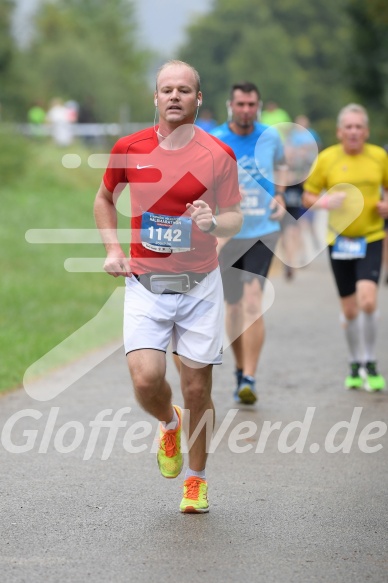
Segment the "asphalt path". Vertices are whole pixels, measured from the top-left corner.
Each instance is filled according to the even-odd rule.
[[[230,350],[225,351],[224,364],[214,370],[214,400],[217,412],[217,439],[208,463],[210,511],[208,515],[182,515],[179,511],[183,477],[166,481],[159,474],[153,450],[157,424],[138,408],[135,402],[121,346],[105,359],[103,350],[89,372],[52,400],[38,402],[21,389],[0,398],[0,420],[2,432],[0,488],[1,530],[0,582],[5,583],[103,582],[168,583],[224,582],[379,583],[388,581],[388,524],[387,453],[388,393],[371,394],[364,391],[344,391],[343,383],[347,370],[347,354],[339,320],[338,302],[324,253],[307,268],[298,270],[294,282],[285,282],[280,271],[273,279],[275,301],[265,315],[267,338],[257,375],[259,402],[256,407],[237,407],[233,400],[233,366]],[[381,370],[388,379],[388,287],[380,286],[379,360]],[[169,356],[168,373],[177,403],[182,404],[177,374]],[[99,414],[107,421],[122,418],[115,437],[107,426],[97,430]],[[62,378],[74,373],[77,363],[61,371]],[[57,377],[45,379],[54,386]]]

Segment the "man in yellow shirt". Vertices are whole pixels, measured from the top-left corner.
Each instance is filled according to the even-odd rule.
[[[337,123],[337,137],[340,143],[326,149],[319,154],[316,165],[304,184],[303,206],[329,210],[329,220],[328,239],[331,264],[339,294],[342,312],[341,317],[350,354],[350,375],[346,377],[345,386],[350,389],[365,388],[370,391],[378,391],[385,388],[385,380],[377,371],[375,347],[377,332],[377,289],[381,268],[384,233],[384,218],[388,218],[388,156],[384,149],[366,142],[369,136],[368,114],[362,106],[350,103],[339,112]],[[342,215],[343,228],[339,227]]]

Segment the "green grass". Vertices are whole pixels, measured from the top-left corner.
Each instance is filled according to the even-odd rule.
[[[93,202],[104,170],[91,169],[87,163],[89,152],[79,144],[71,148],[68,152],[80,154],[82,161],[80,168],[71,170],[63,167],[61,158],[66,152],[53,146],[50,142],[30,143],[23,139],[0,137],[0,205],[0,263],[1,271],[0,306],[0,392],[21,385],[25,371],[62,342],[63,350],[56,351],[55,359],[45,359],[42,372],[48,372],[47,367],[61,365],[117,338],[121,316],[121,309],[117,314],[110,312],[104,320],[69,343],[65,340],[95,316],[116,288],[123,285],[123,279],[116,280],[103,273],[68,273],[64,267],[65,260],[70,257],[101,257],[101,266],[105,255],[103,244],[31,244],[26,241],[25,234],[29,229],[94,229]],[[120,226],[127,226],[129,218],[125,218]]]

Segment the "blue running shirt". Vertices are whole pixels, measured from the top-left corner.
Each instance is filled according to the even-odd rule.
[[[271,212],[270,204],[275,193],[274,176],[274,167],[278,164],[284,163],[284,152],[280,135],[276,129],[260,123],[255,123],[253,132],[248,135],[240,136],[231,131],[227,122],[209,132],[232,148],[236,156],[238,164],[238,177],[242,196],[241,207],[244,217],[243,225],[240,231],[234,238],[241,239],[260,237],[280,230],[280,223],[270,219]]]

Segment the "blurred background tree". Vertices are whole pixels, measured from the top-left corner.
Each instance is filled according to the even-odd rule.
[[[14,49],[14,42],[11,35],[10,26],[11,16],[13,5],[12,0],[4,0],[0,5],[0,74],[3,82],[0,86],[1,96],[3,96],[4,89],[6,86],[7,76],[11,67]]]
[[[11,33],[11,22],[14,5],[14,0],[2,0],[0,3],[0,119],[6,119],[10,111],[15,110],[22,107],[23,101],[22,92],[20,86],[18,59],[19,55],[15,40]]]
[[[347,9],[351,22],[351,50],[348,57],[347,81],[360,102],[367,107],[376,139],[381,143],[388,142],[387,128],[388,122],[388,2],[384,0],[348,0]]]
[[[24,120],[29,105],[38,100],[48,105],[52,98],[58,96],[66,100],[72,99],[81,104],[92,100],[97,120],[112,122],[133,120],[143,121],[149,117],[148,97],[151,101],[152,94],[147,81],[147,72],[150,64],[151,52],[137,47],[137,28],[132,0],[42,0],[34,19],[32,39],[27,47],[15,49],[13,39],[8,39],[8,62],[14,52],[18,53],[14,65],[10,67],[14,75],[23,80],[19,87],[19,98],[15,101],[3,99],[4,117]],[[5,0],[7,8],[6,15],[9,21],[10,0]]]
[[[187,41],[178,52],[181,58],[190,62],[200,70],[206,106],[212,108],[220,122],[226,118],[225,102],[231,84],[245,79],[256,82],[265,101],[274,100],[294,117],[300,113],[307,114],[327,145],[335,140],[335,119],[340,108],[351,101],[359,101],[371,108],[372,132],[380,141],[388,138],[387,122],[388,4],[387,0],[317,0],[307,3],[302,0],[225,0],[214,0],[210,14],[201,16],[187,28]]]
[[[229,88],[232,83],[246,79],[255,82],[261,91],[264,102],[274,100],[294,117],[301,112],[308,115],[320,133],[328,134],[333,132],[333,118],[343,103],[349,100],[349,92],[344,79],[346,63],[345,53],[350,41],[349,18],[345,10],[346,0],[316,0],[308,4],[302,0],[241,0],[237,3],[232,0],[215,0],[211,13],[201,17],[187,28],[187,41],[180,51],[180,56],[197,66],[201,73],[206,104],[214,109],[219,120],[225,119],[225,99]]]

